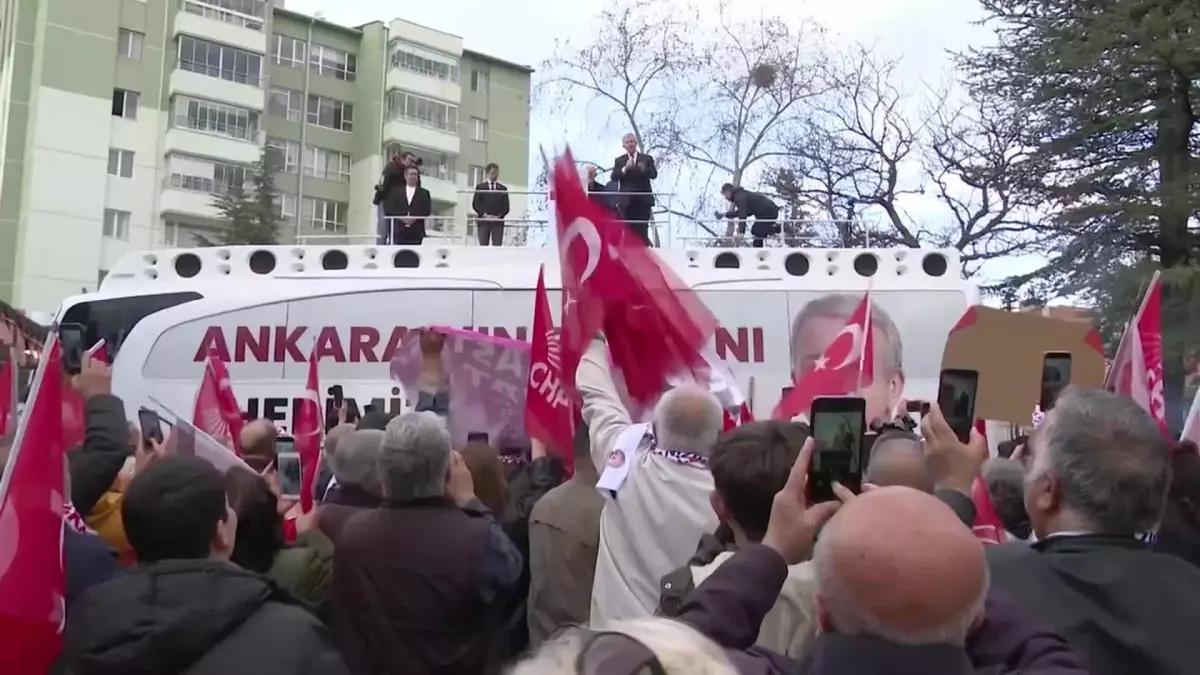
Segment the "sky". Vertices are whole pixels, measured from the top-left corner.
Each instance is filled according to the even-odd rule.
[[[879,54],[899,60],[897,87],[908,92],[920,92],[924,86],[942,83],[954,76],[948,52],[988,42],[990,30],[976,24],[982,13],[974,0],[803,0],[794,3],[778,0],[742,0],[732,4],[734,18],[752,19],[759,15],[775,15],[790,19],[812,18],[829,29],[838,43],[873,45]],[[324,19],[351,26],[378,20],[404,19],[462,37],[467,48],[538,68],[555,53],[557,39],[585,44],[603,2],[578,3],[559,0],[518,0],[509,3],[492,0],[444,0],[433,2],[399,2],[379,0],[286,0],[286,8],[306,13],[320,12]],[[620,130],[585,119],[570,125],[564,138],[562,125],[545,125],[547,111],[537,109],[531,117],[531,162],[537,157],[538,146],[559,147],[569,141],[578,156],[612,157],[619,153]],[[902,202],[903,211],[916,221],[944,218],[944,212],[932,197],[911,197]],[[1027,270],[1038,263],[1034,258],[991,263],[980,272],[984,279],[992,279]],[[697,0],[691,4],[717,11],[718,0]]]

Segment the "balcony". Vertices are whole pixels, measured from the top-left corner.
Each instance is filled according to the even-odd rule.
[[[173,186],[169,178],[164,184],[164,189],[160,200],[161,210],[164,216],[175,214],[206,219],[215,219],[220,218],[220,213],[213,205],[213,196],[209,193],[189,190]]]
[[[386,78],[386,85],[388,90],[398,89],[449,102],[458,103],[461,99],[462,94],[461,87],[457,81],[446,80],[426,73],[422,73],[407,68],[389,67]]]
[[[177,126],[167,129],[165,152],[169,154],[179,154],[211,158],[239,164],[252,164],[260,159],[261,149],[254,141],[241,140],[225,135],[203,132]]]
[[[267,35],[264,28],[264,19],[233,11],[195,0],[180,0],[174,23],[174,35],[186,34],[250,51],[266,54],[267,49]]]
[[[460,138],[456,124],[434,124],[425,119],[394,114],[385,121],[384,132],[384,142],[418,146],[458,156],[461,150]]]
[[[248,109],[259,111],[265,110],[265,91],[259,86],[214,77],[176,67],[171,74],[169,82],[169,94],[173,96],[179,94],[222,102]]]
[[[447,204],[457,204],[459,200],[458,187],[454,182],[442,179],[429,175],[423,175],[421,178],[421,186],[426,188],[430,193],[431,199],[435,202],[439,202]]]

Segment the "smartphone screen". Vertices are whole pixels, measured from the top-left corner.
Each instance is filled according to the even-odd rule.
[[[142,437],[146,442],[153,441],[157,443],[162,443],[164,439],[160,418],[158,414],[153,410],[146,408],[141,408],[138,412],[139,425]]]
[[[328,388],[328,393],[332,400],[333,406],[335,410],[342,406],[344,399],[344,388],[340,385],[334,385]]]
[[[1039,403],[1042,412],[1046,412],[1054,407],[1059,392],[1070,383],[1071,376],[1072,358],[1070,353],[1060,352],[1050,352],[1045,355],[1043,363],[1043,370]]]
[[[467,436],[467,443],[475,443],[477,442],[485,444],[489,444],[489,434],[485,432],[470,432]]]
[[[943,416],[958,438],[964,443],[968,441],[974,424],[977,392],[979,375],[977,371],[949,369],[941,372],[938,391],[938,404]]]
[[[866,429],[864,399],[853,397],[817,397],[813,402],[810,414],[812,434],[816,441],[816,449],[810,465],[808,486],[810,500],[814,503],[836,499],[832,487],[835,481],[856,492],[861,490],[863,466],[863,442]]]
[[[281,496],[291,498],[298,498],[301,492],[301,484],[302,480],[300,460],[298,452],[278,452],[276,466],[280,484]]]
[[[83,326],[76,324],[61,324],[58,329],[59,339],[62,346],[63,363],[64,369],[68,374],[75,374],[80,373],[86,349],[84,345],[84,331]]]

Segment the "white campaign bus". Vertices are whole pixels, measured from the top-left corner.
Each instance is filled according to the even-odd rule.
[[[131,418],[153,399],[189,418],[206,354],[214,351],[227,361],[235,391],[247,415],[271,419],[286,431],[305,383],[308,355],[318,346],[322,389],[339,383],[360,408],[369,403],[392,412],[404,407],[403,389],[389,377],[389,362],[407,329],[437,324],[467,327],[527,340],[539,267],[543,265],[557,319],[559,301],[557,256],[554,249],[284,245],[147,251],[128,254],[110,271],[97,292],[66,299],[55,322],[83,324],[89,345],[103,338],[114,361],[114,392],[124,399]],[[903,372],[892,398],[933,399],[945,338],[966,308],[978,302],[978,289],[961,277],[957,252],[932,250],[721,249],[693,248],[657,252],[702,297],[721,323],[713,348],[730,364],[759,416],[766,416],[790,383],[794,362],[817,356],[845,320],[795,321],[811,300],[827,305],[843,294],[853,303],[869,288],[879,313],[893,324],[876,319],[876,341],[886,340]]]

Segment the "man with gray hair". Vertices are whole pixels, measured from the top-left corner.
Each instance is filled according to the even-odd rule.
[[[317,521],[318,528],[332,541],[336,544],[347,521],[355,514],[363,510],[377,508],[382,502],[382,483],[379,472],[385,436],[385,431],[370,429],[350,431],[336,439],[336,443],[326,449],[326,458],[337,486],[328,492],[321,504]]]
[[[576,373],[576,385],[582,399],[582,416],[590,431],[592,461],[600,475],[597,486],[607,498],[601,514],[599,547],[592,593],[591,624],[652,616],[658,604],[660,579],[690,557],[702,535],[714,531],[718,521],[709,501],[714,485],[708,466],[709,454],[724,425],[724,412],[718,399],[705,388],[690,383],[667,390],[655,407],[652,424],[635,424],[625,406],[611,374],[604,338],[598,336],[585,352]]]
[[[355,514],[346,523],[336,544],[332,597],[332,631],[352,673],[491,673],[490,660],[505,604],[517,588],[523,569],[522,556],[486,507],[476,499],[471,475],[461,457],[452,449],[450,433],[443,418],[428,412],[410,412],[392,419],[385,430],[377,466],[384,499],[383,507]]]
[[[1032,545],[1021,543],[992,547],[988,551],[993,583],[1064,636],[1080,654],[1091,675],[1181,675],[1195,672],[1200,659],[1200,643],[1195,638],[1195,627],[1200,624],[1200,605],[1196,601],[1200,570],[1182,560],[1150,551],[1139,535],[1156,529],[1162,514],[1170,480],[1169,448],[1153,418],[1134,401],[1103,390],[1067,387],[1026,444],[1029,466],[1024,482],[1024,503],[1037,541]]]

